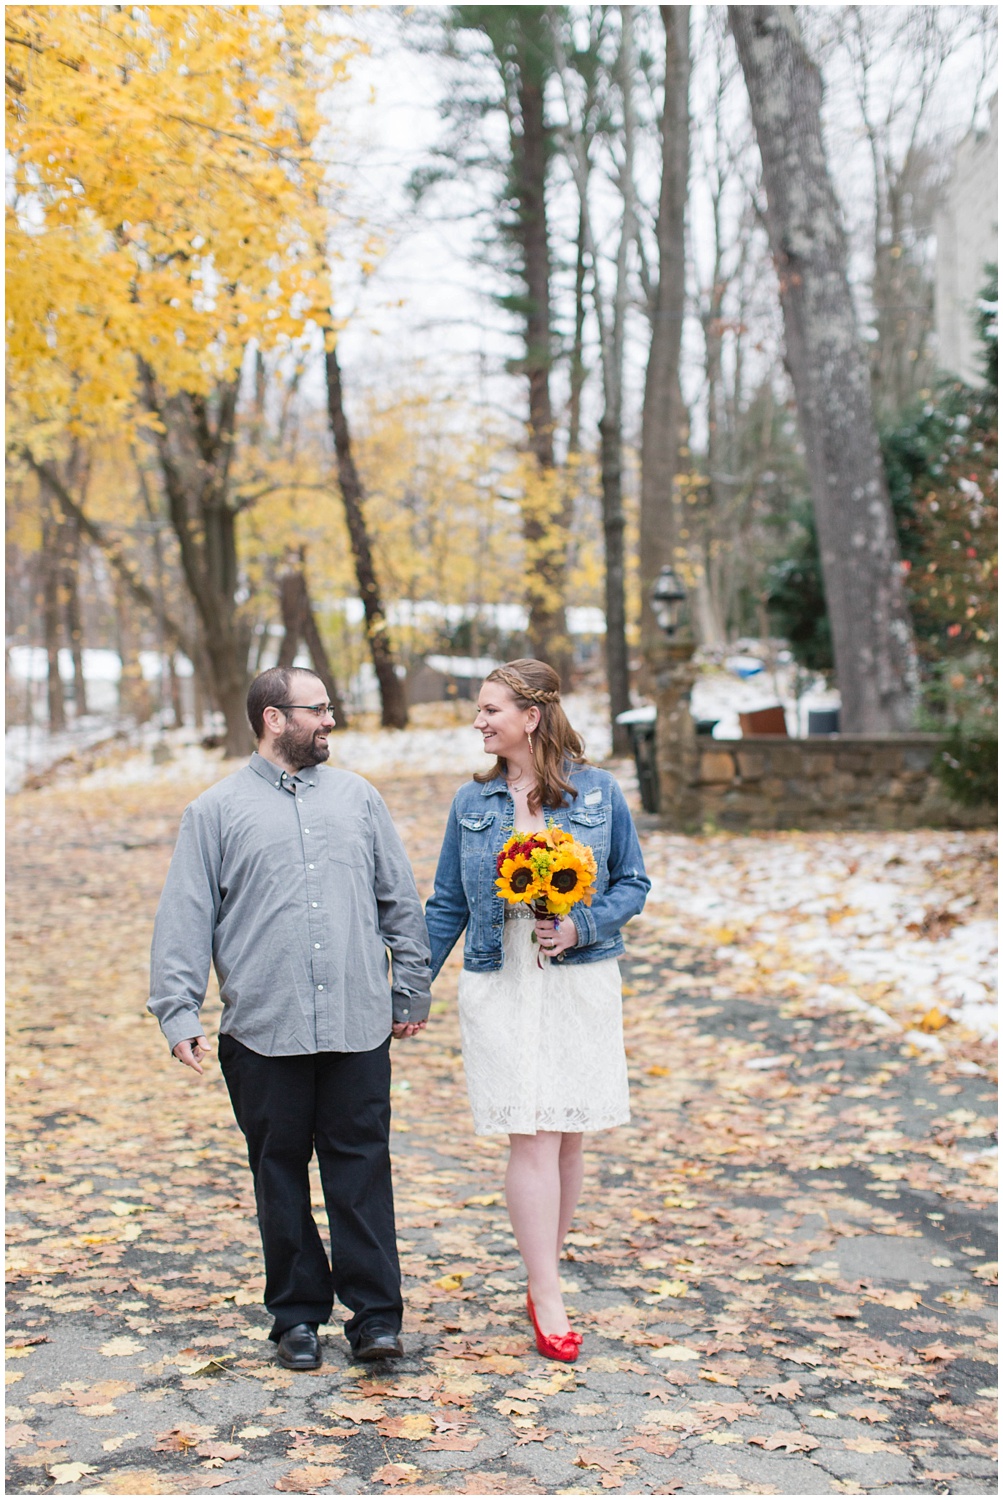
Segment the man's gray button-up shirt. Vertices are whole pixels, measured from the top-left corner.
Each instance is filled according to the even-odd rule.
[[[382,798],[367,781],[351,772],[320,766],[290,775],[255,753],[247,766],[206,791],[186,809],[155,921],[149,1008],[158,1019],[170,1047],[201,1033],[199,1013],[213,962],[224,1007],[220,1030],[266,1056],[373,1050],[387,1037],[392,1021],[419,1022],[429,1013],[430,951],[421,906],[408,858]]]

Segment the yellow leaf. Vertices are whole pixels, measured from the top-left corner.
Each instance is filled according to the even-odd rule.
[[[133,1355],[143,1351],[146,1347],[134,1339],[128,1336],[117,1336],[100,1346],[100,1352],[107,1357],[124,1357]]]
[[[659,1360],[663,1359],[678,1362],[698,1360],[702,1357],[699,1352],[686,1346],[674,1344],[670,1344],[651,1350],[651,1357]]]
[[[47,1467],[47,1472],[54,1480],[57,1485],[78,1483],[85,1475],[97,1472],[97,1466],[87,1464],[80,1462],[66,1462],[53,1464]]]
[[[917,1025],[919,1030],[928,1033],[936,1032],[950,1022],[950,1017],[945,1014],[936,1006],[927,1011]]]
[[[436,1280],[433,1284],[443,1290],[450,1291],[458,1290],[462,1287],[463,1281],[473,1273],[471,1272],[455,1272],[444,1275]]]

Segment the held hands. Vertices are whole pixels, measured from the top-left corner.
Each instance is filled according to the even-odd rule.
[[[425,1019],[416,1023],[402,1023],[394,1022],[392,1025],[392,1034],[395,1039],[404,1039],[412,1037],[421,1031],[425,1029],[427,1023]]]
[[[200,1034],[197,1038],[181,1041],[173,1048],[173,1054],[180,1062],[194,1070],[197,1074],[202,1075],[204,1070],[200,1064],[202,1059],[209,1055],[210,1050],[206,1037]]]
[[[558,918],[546,917],[535,921],[535,933],[543,956],[553,959],[576,945],[578,941],[577,929],[571,917]]]

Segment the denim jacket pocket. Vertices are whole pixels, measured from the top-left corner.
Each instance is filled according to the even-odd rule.
[[[605,884],[604,876],[610,847],[610,826],[606,808],[602,807],[595,808],[575,807],[568,811],[568,819],[571,826],[570,831],[581,842],[589,844],[593,849],[600,872],[600,887]]]

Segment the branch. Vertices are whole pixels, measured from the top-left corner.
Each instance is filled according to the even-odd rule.
[[[20,454],[59,503],[68,517],[76,522],[82,531],[102,552],[138,603],[150,611],[166,635],[170,637],[181,652],[193,662],[198,658],[195,646],[184,629],[163,609],[153,593],[136,575],[117,545],[108,538],[100,527],[88,517],[53,470],[47,464],[38,461],[26,447],[21,447]]]

